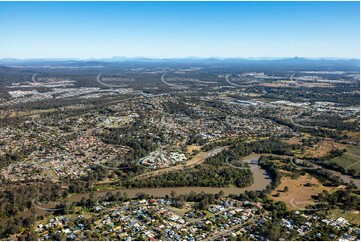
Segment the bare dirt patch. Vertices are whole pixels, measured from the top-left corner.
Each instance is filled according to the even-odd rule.
[[[289,139],[285,139],[281,141],[284,141],[286,143],[291,145],[302,144],[302,138],[298,137],[293,137]]]
[[[189,145],[186,147],[187,153],[191,154],[195,151],[199,151],[202,147],[203,146]]]
[[[301,176],[296,179],[292,179],[289,177],[283,177],[279,186],[270,194],[272,199],[276,201],[282,201],[286,203],[287,208],[291,210],[295,210],[304,209],[308,205],[315,204],[311,196],[316,195],[320,193],[324,190],[330,191],[331,189],[322,185],[317,179],[308,175],[304,175],[306,176]],[[289,187],[287,192],[284,191],[285,186]],[[306,186],[306,184],[310,184],[312,186]]]

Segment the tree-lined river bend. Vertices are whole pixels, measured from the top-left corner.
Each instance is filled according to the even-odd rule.
[[[263,169],[259,166],[257,162],[262,155],[270,155],[268,154],[253,154],[243,157],[243,161],[248,163],[253,174],[254,178],[254,183],[251,185],[243,188],[237,187],[174,187],[152,188],[142,188],[122,189],[118,189],[99,191],[95,192],[97,196],[103,196],[110,191],[115,193],[116,192],[126,193],[129,198],[134,198],[140,193],[144,193],[154,197],[163,197],[167,195],[170,195],[173,190],[177,195],[184,194],[188,194],[191,192],[200,193],[202,192],[215,194],[223,191],[225,195],[234,194],[238,194],[242,193],[246,191],[260,191],[265,189],[272,181],[270,176],[267,171]],[[82,197],[88,198],[90,193],[85,193],[81,194],[76,194],[66,199],[70,202],[76,202],[81,201]],[[333,173],[332,174],[340,176],[345,182],[349,182],[351,178],[346,175],[342,175],[341,173],[329,170]],[[50,203],[45,205],[44,204],[44,208],[54,208],[57,203]],[[360,179],[351,179],[359,187]]]

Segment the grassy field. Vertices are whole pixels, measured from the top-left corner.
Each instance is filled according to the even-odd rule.
[[[210,212],[206,210],[201,210],[205,213],[205,217],[207,218],[211,218],[215,216],[215,215]]]
[[[105,183],[103,184],[99,184],[95,185],[96,192],[97,191],[112,190],[116,190],[114,189],[119,188],[119,185],[105,184]]]
[[[360,136],[360,132],[352,131],[343,131],[342,134],[349,136],[347,137],[358,139]]]
[[[258,140],[266,140],[270,138],[268,137],[248,137],[247,140],[247,142],[254,142]]]
[[[351,146],[347,146],[346,149],[347,150],[342,156],[336,157],[330,160],[330,161],[340,165],[346,169],[354,169],[360,173],[360,148],[359,144],[358,146],[349,145]]]
[[[346,211],[339,209],[333,209],[329,211],[330,216],[335,219],[342,217],[346,219],[351,223],[353,223],[359,225],[360,223],[360,215],[359,211],[356,210],[352,211]]]
[[[303,156],[305,157],[314,158],[318,158],[327,155],[331,150],[336,149],[341,149],[341,150],[347,147],[347,145],[335,142],[334,140],[329,138],[325,138],[323,141],[319,142],[313,147],[308,147],[306,148]]]
[[[0,118],[5,118],[5,117],[9,118],[13,118],[19,116],[17,117],[28,116],[38,114],[53,112],[54,112],[57,110],[53,108],[53,109],[34,110],[25,111],[13,112],[8,115],[4,116],[0,115]]]
[[[58,111],[58,109],[54,108],[50,108],[48,109],[37,109],[25,111],[14,112],[9,115],[6,116],[9,118],[15,117],[20,116],[18,117],[27,116],[36,115],[38,114],[49,113]],[[67,106],[62,107],[66,110],[74,110],[79,109],[84,107],[82,106],[71,105]],[[0,115],[0,119],[6,117]]]
[[[316,195],[320,193],[324,190],[330,191],[331,189],[322,185],[317,179],[308,175],[304,175],[306,176],[301,176],[296,179],[292,179],[287,176],[282,177],[281,182],[277,188],[270,194],[272,199],[276,201],[284,201],[288,209],[293,210],[297,210],[305,208],[308,205],[314,204],[312,197],[312,195]],[[289,191],[285,192],[283,190],[286,185]],[[311,186],[304,186],[308,183],[313,185]],[[276,196],[277,193],[280,196]]]
[[[167,206],[168,208],[177,214],[181,216],[185,216],[183,215],[191,210],[189,209],[180,209],[175,207],[169,206]]]
[[[282,141],[288,144],[294,145],[297,144],[302,144],[302,138],[300,137],[292,137],[294,138],[284,139]]]

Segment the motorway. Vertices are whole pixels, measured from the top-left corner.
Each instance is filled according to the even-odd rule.
[[[229,75],[226,75],[225,78],[227,83],[228,83],[233,86],[238,87],[246,87],[248,86],[242,85],[241,85],[234,83],[229,80]]]
[[[167,74],[165,73],[164,73],[161,78],[161,80],[164,84],[172,87],[181,88],[188,88],[188,87],[180,85],[174,84],[168,83],[170,82],[165,81],[164,76]]]

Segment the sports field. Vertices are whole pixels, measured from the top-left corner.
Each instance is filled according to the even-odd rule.
[[[345,168],[347,170],[351,169],[355,169],[358,173],[359,175],[360,171],[360,146],[358,145],[349,145],[351,146],[347,146],[346,149],[347,150],[342,156],[336,157],[330,160],[330,161],[338,164]]]

